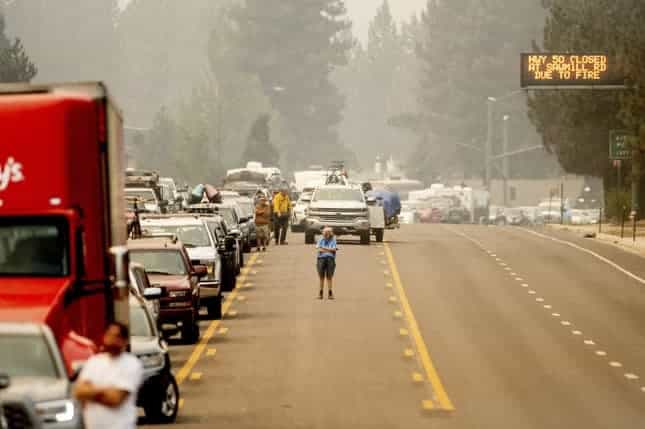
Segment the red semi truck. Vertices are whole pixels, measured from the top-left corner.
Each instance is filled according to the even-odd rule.
[[[123,129],[121,115],[101,83],[51,85],[0,85],[0,321],[46,323],[53,331],[70,374],[96,350],[106,326],[112,319],[128,324],[128,287],[125,212],[123,190]]]

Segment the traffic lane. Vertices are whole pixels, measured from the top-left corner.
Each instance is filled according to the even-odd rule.
[[[439,428],[629,428],[637,427],[645,416],[641,396],[607,369],[606,363],[597,360],[573,341],[570,334],[548,318],[548,313],[524,292],[521,284],[479,248],[440,225],[410,225],[391,235],[397,243],[391,245],[418,322],[448,393],[456,406],[456,412],[449,418],[436,422]]]
[[[209,346],[216,349],[214,355],[200,358],[182,387],[184,402],[178,427],[210,427],[215,424],[231,425],[237,428],[283,428],[287,427],[320,428],[426,428],[430,417],[422,410],[421,403],[431,394],[426,383],[415,382],[412,376],[419,371],[416,360],[403,354],[410,343],[400,335],[401,321],[393,316],[395,306],[390,302],[391,290],[387,288],[382,246],[342,245],[339,250],[334,301],[316,299],[318,283],[315,267],[315,248],[294,243],[298,237],[291,235],[289,246],[272,247],[261,258],[242,289],[232,308],[236,317],[227,316],[222,326],[228,328],[226,334],[216,336]]]
[[[645,387],[645,381],[637,385],[632,375],[645,378],[645,286],[591,255],[563,244],[539,237],[516,228],[481,228],[465,227],[463,231],[479,241],[505,261],[512,270],[524,278],[553,311],[558,314],[554,319],[562,319],[570,323],[564,328],[595,343],[588,346],[590,354],[599,351],[607,353],[608,363],[617,362],[622,365],[616,368],[617,375],[631,378],[636,387]]]
[[[640,254],[603,241],[591,238],[584,238],[572,231],[568,231],[558,230],[547,227],[534,227],[532,230],[551,237],[570,242],[590,250],[622,266],[626,269],[642,278],[645,278],[645,255]]]

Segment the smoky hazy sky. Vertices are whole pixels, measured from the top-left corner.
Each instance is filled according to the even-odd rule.
[[[353,31],[355,35],[361,42],[365,43],[367,39],[367,35],[369,23],[374,16],[378,7],[383,3],[383,0],[345,0],[349,15],[353,22]],[[425,5],[427,4],[427,0],[389,0],[390,7],[394,16],[399,20],[409,19],[412,14],[417,13],[424,9]]]

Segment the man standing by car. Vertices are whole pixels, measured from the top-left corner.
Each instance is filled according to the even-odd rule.
[[[291,203],[287,189],[283,188],[274,198],[273,205],[273,210],[275,218],[274,231],[276,245],[281,244],[288,244],[286,241],[286,237],[291,207]]]
[[[265,251],[270,239],[269,234],[269,226],[271,218],[271,208],[265,196],[261,196],[258,201],[255,207],[255,222],[257,229],[257,241],[258,251]]]
[[[74,392],[75,396],[83,405],[83,413],[86,429],[132,429],[136,427],[138,415],[136,405],[137,393],[143,381],[143,367],[139,359],[126,351],[129,339],[129,331],[127,326],[112,321],[105,332],[103,340],[103,352],[93,356],[88,359],[81,372]]]

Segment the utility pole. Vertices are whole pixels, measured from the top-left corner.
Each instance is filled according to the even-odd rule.
[[[508,181],[510,174],[510,156],[504,156],[502,160],[503,190],[503,196],[504,206],[508,208]],[[503,115],[503,146],[502,153],[506,155],[509,151],[509,125],[510,115]]]
[[[497,100],[493,97],[488,97],[487,102],[487,136],[485,150],[485,185],[489,192],[491,191],[491,165],[492,151],[493,129],[494,108],[494,104]]]

